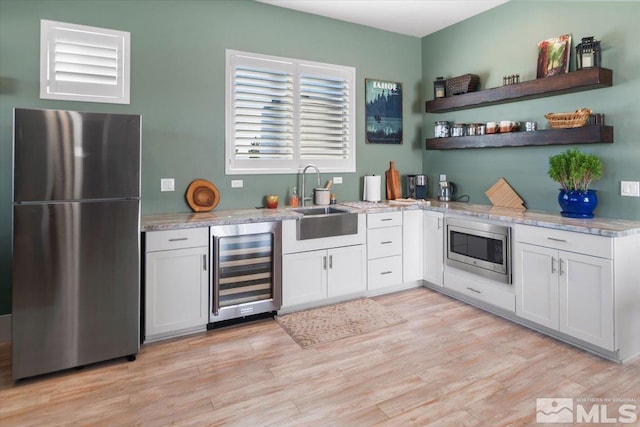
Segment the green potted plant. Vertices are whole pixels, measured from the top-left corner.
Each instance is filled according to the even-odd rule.
[[[568,149],[567,151],[550,157],[548,175],[561,186],[558,201],[562,210],[561,215],[566,217],[577,218],[593,218],[593,213],[598,203],[596,191],[588,188],[592,181],[600,179],[602,175],[602,163],[600,158],[593,154],[584,153],[576,149]]]

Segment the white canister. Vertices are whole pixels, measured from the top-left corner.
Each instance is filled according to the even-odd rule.
[[[329,205],[330,203],[330,189],[326,188],[315,188],[314,191],[315,198],[314,201],[316,205]]]

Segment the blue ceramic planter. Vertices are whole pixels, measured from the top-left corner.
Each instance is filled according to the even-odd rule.
[[[567,190],[561,189],[558,197],[558,201],[561,208],[561,214],[563,217],[576,218],[593,218],[594,216],[593,211],[596,209],[598,201],[597,197],[596,190],[588,190],[584,191],[578,190]]]

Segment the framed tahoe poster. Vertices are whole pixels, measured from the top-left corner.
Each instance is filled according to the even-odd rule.
[[[366,143],[389,144],[402,144],[403,136],[402,107],[402,83],[367,78],[365,81],[365,107],[366,129]]]

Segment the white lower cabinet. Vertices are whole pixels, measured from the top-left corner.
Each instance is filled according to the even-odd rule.
[[[382,213],[367,214],[367,290],[377,293],[388,291],[401,286],[404,282],[403,275],[403,211],[393,211]]]
[[[365,277],[366,265],[365,246],[359,245],[331,249],[327,251],[328,260],[327,277],[327,294],[329,298],[333,297],[361,293],[366,290],[366,275]]]
[[[444,214],[439,212],[431,211],[423,211],[423,226],[422,230],[423,242],[422,262],[423,268],[422,274],[425,281],[438,286],[443,286],[444,256]]]
[[[144,341],[147,342],[202,330],[206,330],[208,319],[208,284],[209,268],[208,241],[209,235],[208,228],[146,232],[145,275],[145,295],[144,306],[145,312]]]
[[[521,227],[515,247],[514,271],[517,301],[516,315],[551,329],[557,330],[573,337],[610,351],[615,350],[614,317],[614,291],[613,260],[583,253],[576,253],[558,248],[575,249],[603,254],[602,248],[611,247],[610,238],[596,236],[597,240],[572,246],[571,237],[580,238],[573,233],[558,235],[558,231],[527,230]],[[541,235],[549,234],[547,246],[541,246],[525,242],[527,236],[526,232],[532,232]],[[540,243],[538,235],[533,241]]]
[[[319,250],[313,251],[283,255],[282,270],[282,307],[294,306],[321,300],[327,297],[327,285],[326,264],[327,250]]]
[[[366,290],[365,271],[365,245],[356,245],[329,249],[287,254],[283,255],[282,271],[283,301],[283,308],[319,302],[329,298],[353,294],[362,294]]]
[[[403,212],[402,245],[402,257],[403,269],[402,273],[404,282],[417,282],[423,279],[423,210],[408,210]]]
[[[558,250],[520,243],[516,245],[516,258],[514,262],[514,276],[517,296],[516,315],[552,329],[559,329],[559,290],[558,277],[555,264],[558,256]]]
[[[614,316],[612,260],[576,254],[559,252],[560,260],[564,261],[563,271],[559,271],[560,276],[559,287],[560,320],[559,329],[563,332],[603,348],[614,350]]]

